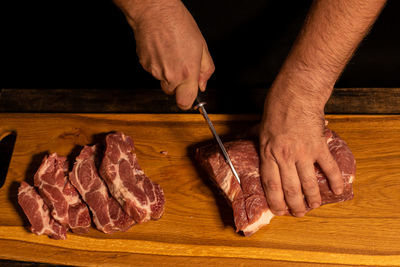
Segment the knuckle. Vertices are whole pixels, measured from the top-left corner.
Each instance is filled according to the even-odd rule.
[[[274,211],[281,212],[285,211],[285,208],[286,206],[283,200],[275,199],[268,198],[268,203],[270,208]]]
[[[287,185],[289,186],[284,187],[284,191],[285,195],[286,196],[290,198],[292,198],[297,197],[300,193],[300,192],[297,187],[291,185]]]
[[[161,73],[159,68],[153,64],[147,64],[143,65],[142,63],[143,68],[148,72],[154,77],[159,80],[161,80],[162,76],[161,78]]]
[[[192,70],[189,64],[183,64],[181,67],[181,74],[182,80],[185,80],[189,78],[192,74]]]
[[[163,75],[165,80],[168,84],[175,84],[179,81],[178,80],[176,76],[175,72],[171,71],[165,70]]]
[[[171,84],[166,81],[161,81],[161,87],[165,93],[169,94],[173,94],[175,91],[175,87],[171,85]]]
[[[315,179],[317,178],[314,177],[310,177],[303,179],[302,184],[302,186],[304,189],[309,191],[314,190],[317,188],[317,184]]]
[[[276,182],[278,181],[271,180],[267,180],[266,182],[266,186],[268,191],[274,191],[274,192],[282,190],[280,183]]]
[[[273,149],[273,153],[278,160],[286,162],[290,162],[293,161],[294,155],[294,153],[293,148],[287,145],[278,145]]]
[[[269,143],[268,142],[265,146],[261,146],[261,147],[260,151],[262,152],[262,157],[266,160],[271,160],[276,161],[275,156],[273,155],[271,147]]]
[[[206,75],[207,73],[210,77],[215,71],[215,66],[216,65],[212,64],[211,65],[207,71],[206,70]]]
[[[310,200],[312,202],[319,202],[321,199],[321,195],[320,197],[319,191],[315,192],[309,192],[305,193],[306,196],[308,200]]]

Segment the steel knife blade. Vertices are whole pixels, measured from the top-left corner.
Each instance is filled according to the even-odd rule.
[[[222,142],[213,125],[204,106],[207,103],[203,101],[202,102],[198,95],[195,101],[195,104],[194,109],[199,110],[199,111],[203,116],[207,123],[211,131],[221,150],[226,162],[229,166],[234,176],[240,185],[242,183],[241,182],[238,174],[235,169],[229,156]]]

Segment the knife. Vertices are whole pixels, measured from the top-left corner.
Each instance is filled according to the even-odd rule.
[[[202,102],[198,95],[195,101],[195,103],[194,109],[199,111],[203,116],[207,123],[210,129],[222,152],[226,162],[229,166],[231,170],[239,184],[241,184],[240,178],[239,177],[226,150],[212,123],[208,116],[207,112],[204,106],[207,103],[203,101]]]

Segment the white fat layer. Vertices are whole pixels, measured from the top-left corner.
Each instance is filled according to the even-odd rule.
[[[220,187],[224,193],[228,196],[231,202],[233,201],[233,196],[229,196],[228,192],[229,192],[232,182],[232,177],[233,175],[231,171],[229,169],[226,173],[225,177],[223,179],[221,185],[220,183]]]
[[[113,222],[110,217],[110,219],[108,224],[102,225],[99,220],[96,211],[92,207],[88,205],[93,215],[92,217],[94,222],[96,226],[100,231],[104,231],[104,228],[108,225],[113,225]],[[83,200],[87,203],[86,194],[87,193],[92,192],[96,192],[89,190],[92,188],[93,184],[96,179],[91,179],[91,184],[88,186],[88,190],[85,190],[81,184],[79,183],[79,179],[75,178],[79,188],[77,188],[80,192]],[[76,161],[75,165],[73,170],[75,177],[78,177],[78,173],[81,166],[86,161],[94,161],[94,156],[93,154],[90,158],[83,160],[80,159]],[[106,199],[108,198],[108,191],[106,186],[104,183],[104,181],[99,178],[101,177],[96,177],[101,181],[102,185],[97,191]],[[99,175],[92,170],[90,176],[94,177]],[[107,209],[109,208],[108,206]]]
[[[38,195],[36,193],[34,188],[30,186],[28,186],[20,193],[25,193],[35,200],[35,202],[39,205],[39,209],[40,217],[38,217],[42,219],[43,227],[40,232],[39,229],[34,229],[36,230],[36,234],[40,235],[44,234],[49,235],[53,234],[54,232],[50,225],[50,221],[51,219],[50,214],[48,209],[46,210],[43,208],[45,204],[42,198]]]
[[[40,181],[39,189],[42,190],[43,186],[46,184],[52,187],[56,188],[62,193],[65,186],[69,185],[73,190],[74,188],[70,183],[67,178],[63,169],[58,168],[55,173],[56,177],[62,173],[64,182],[61,186],[57,181],[55,185],[49,184],[42,179]],[[68,207],[77,205],[82,203],[79,197],[78,193],[74,192],[76,193],[71,195],[62,194],[65,200],[68,204]],[[39,177],[43,176],[51,166],[49,159],[54,158],[56,154],[51,154],[44,163],[39,167],[38,174]],[[53,208],[51,214],[55,220],[63,224],[68,224],[69,218],[68,213],[64,216],[60,216],[57,211],[57,209]],[[49,201],[56,201],[49,197],[50,193],[47,193]]]
[[[251,176],[258,177],[260,176],[260,174],[258,170],[258,169],[255,170],[251,172],[249,172],[248,171],[247,176]]]
[[[113,195],[123,207],[127,199],[133,202],[135,206],[145,210],[146,211],[146,215],[145,220],[149,220],[150,218],[151,213],[151,209],[150,205],[152,204],[148,198],[149,197],[145,197],[147,198],[146,204],[144,206],[136,197],[136,196],[123,185],[123,181],[120,175],[119,174],[119,164],[123,158],[129,161],[126,157],[121,157],[118,164],[115,164],[114,166],[116,174],[115,179],[113,179],[112,184],[112,193]],[[143,182],[139,182],[141,183],[136,183],[136,186],[140,188],[143,192]],[[132,173],[136,176],[134,168],[133,167]],[[123,154],[121,150],[121,155]]]
[[[355,176],[354,175],[350,175],[349,182],[350,184],[353,183]]]
[[[263,212],[259,219],[254,223],[253,224],[249,224],[247,227],[242,230],[246,235],[249,234],[251,234],[255,232],[263,226],[269,224],[271,219],[275,216],[274,215],[268,208],[268,210]]]
[[[21,190],[20,188],[19,191],[18,195],[24,194],[25,193],[29,193],[30,190],[31,192],[31,186],[26,186]]]

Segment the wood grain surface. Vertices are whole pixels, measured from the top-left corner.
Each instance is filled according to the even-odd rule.
[[[400,116],[378,115],[327,116],[331,129],[336,131],[347,141],[357,160],[357,172],[354,188],[355,198],[351,201],[323,206],[300,218],[285,216],[274,218],[269,225],[247,238],[234,232],[232,211],[224,199],[193,162],[194,147],[211,139],[211,133],[199,114],[176,115],[156,114],[13,114],[1,113],[0,118],[0,134],[15,130],[17,137],[6,181],[0,192],[0,259],[76,265],[198,265],[253,265],[276,266],[283,264],[290,266],[361,265],[379,266],[400,265]],[[139,162],[147,175],[163,187],[166,198],[165,213],[161,219],[134,226],[128,232],[106,235],[93,228],[88,234],[81,235],[69,233],[66,241],[52,240],[45,236],[36,236],[27,230],[29,224],[17,202],[17,189],[20,181],[25,180],[32,184],[34,174],[44,154],[54,152],[72,157],[77,155],[80,146],[101,141],[104,134],[111,131],[122,131],[134,139]],[[258,122],[258,116],[248,115],[211,115],[217,130],[225,138],[241,135]]]

